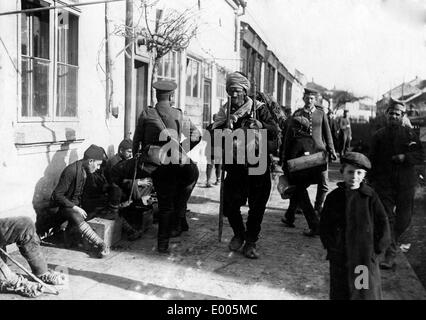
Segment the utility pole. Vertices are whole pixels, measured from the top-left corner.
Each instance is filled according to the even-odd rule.
[[[131,138],[132,133],[131,130],[131,124],[132,100],[133,94],[132,90],[133,68],[134,51],[133,42],[133,0],[126,0],[126,27],[125,48],[126,48],[124,56],[125,58],[125,103],[124,126],[124,138]]]

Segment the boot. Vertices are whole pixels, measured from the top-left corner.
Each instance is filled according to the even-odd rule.
[[[258,259],[259,257],[259,255],[256,250],[256,243],[247,241],[244,246],[243,249],[243,253],[247,258],[254,259]]]
[[[103,258],[109,255],[110,251],[108,247],[105,243],[96,233],[90,226],[87,222],[82,222],[78,227],[84,239],[85,239],[95,248],[97,256],[100,258]]]
[[[244,241],[244,237],[240,236],[234,235],[230,242],[228,246],[231,252],[232,251],[237,251],[243,246],[245,239]]]
[[[182,219],[181,217],[181,228],[183,232],[184,232],[189,230],[189,226],[185,215]]]
[[[130,225],[127,220],[123,218],[122,221],[122,226],[123,230],[127,233],[127,239],[130,241],[134,241],[142,237],[142,232],[138,230],[137,230]]]

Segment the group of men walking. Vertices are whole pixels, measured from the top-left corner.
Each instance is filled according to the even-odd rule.
[[[328,196],[328,159],[336,160],[337,156],[327,115],[316,103],[317,92],[305,88],[304,99],[305,105],[277,123],[276,118],[266,103],[256,101],[256,95],[250,97],[251,83],[242,72],[233,72],[226,77],[226,90],[230,98],[220,109],[209,128],[212,137],[215,129],[225,133],[242,131],[244,139],[243,149],[245,156],[252,147],[259,155],[259,161],[266,161],[265,170],[252,175],[250,169],[257,165],[247,161],[237,163],[233,149],[233,161],[221,164],[226,173],[224,181],[220,180],[216,171],[216,183],[223,183],[223,213],[233,231],[233,236],[227,247],[232,251],[242,250],[245,257],[256,260],[259,256],[256,246],[261,229],[261,225],[271,190],[270,154],[278,155],[284,172],[295,186],[288,208],[282,220],[289,227],[294,227],[296,210],[302,210],[310,229],[303,233],[311,238],[320,235],[330,260],[331,287],[330,298],[381,298],[375,285],[373,294],[354,294],[352,266],[370,254],[373,259],[385,249],[386,255],[380,267],[392,269],[399,237],[409,225],[413,209],[414,189],[416,182],[415,165],[422,164],[424,159],[421,143],[413,130],[401,125],[406,106],[400,101],[392,100],[387,110],[388,125],[373,135],[370,160],[364,155],[343,149],[340,157],[344,182]],[[102,190],[109,193],[109,209],[122,215],[131,204],[135,190],[143,189],[142,194],[149,194],[153,187],[159,204],[157,250],[161,253],[169,253],[169,239],[189,229],[186,219],[187,204],[199,176],[198,166],[186,154],[202,140],[202,134],[180,110],[173,107],[176,83],[164,80],[152,84],[156,91],[157,104],[144,110],[139,117],[133,140],[125,140],[120,144],[119,152],[107,165]],[[93,145],[85,151],[83,159],[71,164],[63,172],[51,197],[59,208],[59,213],[83,237],[93,244],[99,258],[108,255],[109,248],[87,223],[88,214],[82,207],[82,196],[87,181],[100,167],[106,156],[103,148]],[[0,218],[0,245],[18,242],[22,253],[28,260],[34,271],[49,283],[59,283],[59,278],[48,273],[44,261],[32,257],[31,252],[38,252],[38,238],[27,219],[24,224]],[[324,154],[325,162],[300,174],[290,173],[287,160],[318,153]],[[0,264],[0,287],[19,287],[17,278],[5,281],[5,277],[11,278],[3,264]],[[313,207],[306,189],[312,184],[317,185],[316,199]],[[241,213],[241,207],[248,202],[249,209],[246,224]],[[210,174],[214,165],[210,164],[206,186],[210,186]],[[234,148],[239,145],[240,136],[233,136]],[[131,239],[137,239],[141,234],[130,232]],[[375,276],[371,279],[376,285],[379,278]],[[261,143],[266,143],[268,148],[262,148]],[[267,132],[263,141],[261,132]],[[282,141],[279,147],[273,141]],[[136,192],[138,200],[144,198]],[[341,125],[347,129],[348,122]],[[361,211],[366,217],[360,219]],[[371,174],[365,175],[371,168]],[[30,243],[33,249],[27,249]]]

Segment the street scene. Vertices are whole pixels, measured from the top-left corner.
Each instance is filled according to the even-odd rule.
[[[24,0],[0,2],[0,90],[2,115],[0,125],[0,301],[103,300],[230,301],[295,300],[426,300],[426,72],[426,43],[425,4],[415,0],[333,1],[253,0],[156,0]],[[160,313],[170,315],[199,313],[201,309],[179,309],[180,304],[171,305]],[[255,304],[235,308],[235,314],[255,313]]]

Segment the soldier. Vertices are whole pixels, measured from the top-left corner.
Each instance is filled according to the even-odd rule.
[[[319,151],[327,151],[330,155],[332,160],[336,160],[337,158],[334,147],[332,136],[327,117],[322,108],[315,105],[317,94],[316,90],[305,88],[304,97],[305,106],[295,111],[293,116],[301,116],[307,118],[310,124],[309,128],[309,132],[316,144]],[[326,168],[321,174],[321,179],[317,186],[317,193],[314,208],[317,214],[320,214],[323,206],[328,189],[327,181],[328,179],[328,173]],[[286,133],[284,139],[283,147],[282,149],[284,153],[291,138],[291,133],[290,135]],[[315,232],[312,230],[305,235],[315,235]],[[282,163],[286,162],[285,156],[282,155]],[[287,131],[291,130],[290,126]]]
[[[40,240],[36,232],[35,226],[32,220],[27,217],[9,217],[0,219],[0,248],[4,246],[16,243],[22,256],[26,259],[31,268],[33,274],[45,283],[55,285],[60,285],[65,284],[66,280],[65,275],[49,270],[46,262],[40,248]],[[43,292],[43,288],[39,283],[31,282],[22,276],[17,274],[10,270],[8,266],[3,261],[0,256],[0,292],[16,293],[28,297],[37,297]]]
[[[423,164],[424,156],[422,145],[413,129],[403,125],[403,119],[406,108],[403,102],[397,100],[391,99],[388,107],[386,111],[387,122],[385,127],[378,130],[372,137],[370,157],[372,164],[372,169],[370,179],[373,186],[379,195],[382,201],[387,213],[391,227],[392,239],[391,245],[387,248],[384,261],[380,262],[380,267],[384,269],[391,269],[395,264],[395,259],[397,248],[397,242],[402,233],[407,229],[411,221],[413,211],[415,186],[417,182],[417,177],[415,169],[415,165],[419,165]]]
[[[322,167],[316,167],[302,170],[292,174],[288,173],[287,163],[283,163],[283,170],[289,178],[289,184],[296,186],[294,193],[291,197],[289,207],[282,221],[290,228],[294,228],[295,215],[297,207],[301,208],[308,224],[310,231],[306,235],[315,236],[318,232],[319,221],[311,203],[307,189],[312,184],[316,184],[321,178]],[[297,116],[292,118],[291,127],[292,128],[291,137],[286,146],[284,158],[288,160],[315,153],[319,151],[309,131],[310,125],[309,120],[303,117]]]
[[[109,254],[109,248],[90,226],[86,221],[88,214],[81,206],[83,193],[87,180],[88,176],[92,174],[99,169],[102,162],[106,158],[104,149],[98,146],[92,144],[84,153],[84,158],[69,165],[63,170],[58,183],[52,194],[52,199],[59,208],[58,214],[63,218],[68,220],[68,228],[73,228],[95,247],[99,258],[103,258]]]
[[[266,171],[262,174],[258,175],[249,175],[248,168],[245,164],[225,164],[226,177],[224,181],[224,208],[223,214],[227,217],[234,234],[229,244],[230,251],[238,251],[244,244],[243,251],[244,255],[249,258],[254,259],[258,258],[259,256],[256,250],[256,244],[261,228],[261,224],[268,199],[270,194],[271,184],[268,153],[263,157],[268,163]],[[233,129],[243,128],[247,124],[246,128],[256,129],[263,128],[267,129],[268,139],[273,140],[277,136],[276,127],[270,114],[265,104],[259,105],[259,108],[255,111],[258,115],[256,120],[252,118],[251,113],[253,110],[253,100],[247,96],[250,89],[250,83],[244,75],[238,72],[235,72],[228,75],[226,81],[226,87],[227,93],[231,96],[230,117],[233,124]],[[226,104],[220,108],[212,129],[222,129],[226,126],[228,105]],[[249,206],[248,219],[245,227],[243,221],[240,208],[248,201]]]
[[[338,119],[339,135],[340,157],[341,157],[349,150],[351,141],[352,139],[352,133],[351,129],[350,120],[348,116],[348,110],[344,110],[344,112],[343,117],[342,117]]]
[[[177,234],[188,229],[185,215],[188,201],[199,175],[198,169],[196,164],[191,161],[189,163],[183,164],[160,164],[152,173],[153,184],[157,194],[159,212],[158,225],[158,251],[163,254],[168,252],[169,239],[173,230],[175,231],[173,235]],[[141,142],[143,153],[149,161],[150,155],[150,146],[163,146],[169,141],[164,141],[160,140],[160,134],[164,129],[177,133],[176,141],[180,142],[182,133],[189,132],[189,136],[185,138],[189,140],[189,149],[195,147],[201,141],[201,133],[192,123],[189,119],[184,118],[181,110],[171,106],[174,100],[174,92],[177,86],[173,81],[162,80],[152,84],[156,91],[157,103],[155,107],[144,110],[139,117],[133,140],[133,152],[136,153],[139,145]],[[182,141],[182,145],[186,145],[186,141]]]

